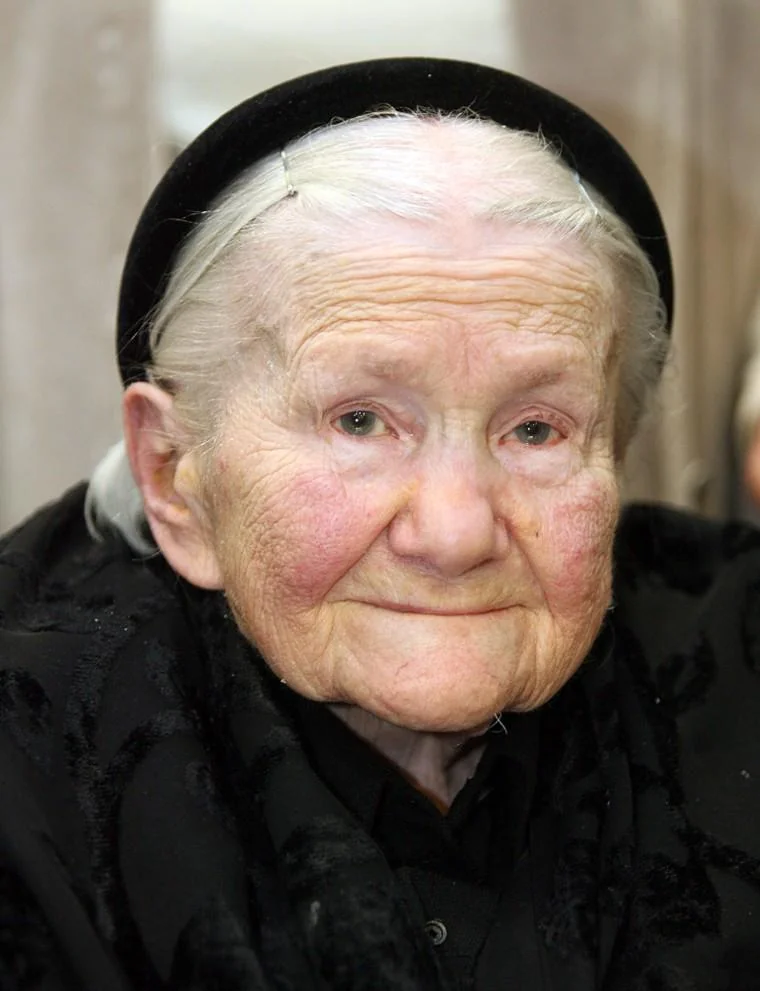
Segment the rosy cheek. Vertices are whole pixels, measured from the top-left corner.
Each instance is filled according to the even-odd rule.
[[[309,473],[294,479],[281,496],[281,514],[273,526],[281,531],[277,536],[277,543],[285,550],[277,565],[279,582],[293,599],[305,603],[318,602],[365,553],[385,526],[379,507],[370,504],[364,493],[351,491],[335,475]]]
[[[551,535],[552,560],[543,587],[556,606],[575,605],[598,594],[607,595],[610,569],[609,564],[618,505],[614,484],[592,481],[553,505],[547,512],[545,536]]]

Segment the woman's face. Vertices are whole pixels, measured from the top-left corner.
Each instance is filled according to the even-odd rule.
[[[230,398],[228,417],[208,474],[211,542],[224,587],[240,626],[282,680],[310,699],[347,702],[404,727],[435,732],[479,727],[502,709],[526,710],[544,702],[563,685],[585,657],[610,602],[611,549],[618,502],[613,426],[617,374],[612,354],[613,316],[609,278],[584,249],[493,223],[436,231],[398,221],[347,233],[293,265],[278,296],[277,346],[261,345]]]

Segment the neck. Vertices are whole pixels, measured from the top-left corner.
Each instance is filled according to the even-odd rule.
[[[458,792],[474,772],[485,748],[485,742],[479,739],[488,727],[480,727],[469,732],[451,733],[420,732],[399,727],[356,707],[336,704],[330,708],[349,728],[395,765],[414,787],[424,794],[443,812],[448,810]]]

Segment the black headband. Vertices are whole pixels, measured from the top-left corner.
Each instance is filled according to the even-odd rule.
[[[327,69],[281,84],[245,101],[218,119],[179,155],[151,196],[139,220],[128,251],[121,283],[117,333],[118,363],[125,383],[143,378],[150,359],[148,320],[161,298],[182,242],[196,227],[208,207],[246,168],[314,129],[337,119],[350,119],[379,107],[456,111],[464,108],[512,129],[541,133],[580,177],[598,190],[621,218],[627,222],[657,273],[661,298],[671,321],[673,301],[672,269],[666,235],[656,203],[641,173],[620,144],[594,119],[564,99],[517,76],[493,68],[455,61],[423,58],[400,58],[356,63]]]

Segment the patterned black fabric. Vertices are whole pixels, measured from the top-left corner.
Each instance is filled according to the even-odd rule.
[[[454,989],[424,931],[424,921],[375,843],[310,766],[291,715],[292,697],[239,635],[220,597],[188,588],[157,559],[138,563],[117,541],[95,545],[83,528],[81,487],[4,539],[0,555],[0,989],[186,991]],[[543,988],[558,991],[737,991],[760,988],[760,733],[757,728],[760,702],[760,536],[750,529],[715,525],[660,508],[637,507],[626,511],[618,530],[615,607],[582,671],[542,710],[538,786],[527,834]],[[505,932],[484,950],[476,989],[536,989],[523,983]]]

